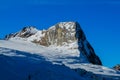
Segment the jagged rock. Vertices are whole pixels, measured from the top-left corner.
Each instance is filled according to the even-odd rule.
[[[119,70],[120,72],[120,64],[117,65],[113,67],[115,70]]]
[[[76,40],[75,37],[75,23],[71,23],[70,26],[73,26],[68,28],[68,30],[65,25],[68,23],[59,23],[57,24],[53,27],[48,29],[45,33],[45,36],[41,38],[43,39],[44,38],[46,42],[47,46],[54,45],[61,46],[65,44],[63,43],[70,43]]]
[[[80,56],[83,56],[86,60],[86,61],[91,63],[94,64],[102,65],[102,63],[99,58],[95,53],[94,50],[90,44],[87,40],[85,35],[78,22],[61,22],[51,27],[47,30],[42,31],[38,31],[38,30],[32,27],[26,27],[22,29],[23,30],[19,32],[11,35],[9,35],[5,38],[8,39],[18,36],[16,37],[26,38],[26,39],[35,43],[38,44],[45,46],[52,46],[50,45],[59,46],[65,46],[73,43],[77,43],[76,46],[71,46],[71,49],[75,49],[76,51],[79,50]]]
[[[31,26],[29,27],[24,27],[21,31],[14,34],[15,33],[10,34],[5,36],[5,39],[8,40],[8,39],[16,37],[27,38],[33,35],[38,31],[35,27]]]

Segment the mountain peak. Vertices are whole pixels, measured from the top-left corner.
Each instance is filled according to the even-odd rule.
[[[38,30],[34,27],[32,26],[27,26],[29,27],[24,27],[23,29],[16,33],[13,33],[6,35],[5,39],[7,40],[12,38],[19,37],[23,38],[27,38],[35,34],[35,32],[36,34]]]
[[[34,32],[38,30],[33,26],[27,26],[29,27],[24,27],[22,30],[23,32],[28,31],[33,32],[34,30]]]
[[[61,22],[59,23],[58,23],[51,27],[47,30],[46,31],[42,31],[42,33],[45,35],[38,41],[39,40],[35,40],[32,42],[39,43],[41,45],[47,46],[54,45],[59,46],[63,46],[64,44],[64,46],[74,42],[80,41],[80,38],[83,42],[86,38],[85,35],[78,22]]]
[[[39,45],[50,47],[51,46],[59,47],[58,46],[62,48],[66,48],[69,51],[74,52],[71,54],[79,54],[80,62],[85,62],[95,64],[102,65],[102,63],[99,58],[95,53],[94,50],[90,44],[87,40],[85,35],[82,29],[81,28],[80,24],[77,22],[62,22],[58,23],[54,25],[47,30],[42,31],[40,30],[35,29],[37,28],[31,27],[25,27],[20,31],[14,34],[9,35],[5,38],[7,39],[16,38],[16,37],[26,39],[26,41],[30,41],[36,44],[40,44]]]

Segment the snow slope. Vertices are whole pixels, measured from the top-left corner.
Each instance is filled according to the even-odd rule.
[[[78,79],[85,80],[76,73],[69,68],[64,66],[58,65],[53,65],[53,64],[49,62],[44,60],[45,59],[40,56],[34,54],[30,54],[28,53],[15,50],[3,48],[0,48],[0,54],[1,52],[0,57],[0,80],[56,80],[60,79],[65,80],[80,80]],[[62,72],[63,71],[65,72]]]
[[[74,49],[72,49],[68,46],[69,47],[59,47],[52,46],[46,47],[32,43],[28,41],[18,40],[13,40],[15,39],[6,41],[4,40],[0,40],[0,79],[5,80],[45,80],[85,80],[120,80],[120,72],[114,70],[106,67],[90,64],[86,62],[87,63],[81,63],[80,60],[79,56],[80,56],[78,52],[74,52]],[[74,45],[73,43],[72,45]]]

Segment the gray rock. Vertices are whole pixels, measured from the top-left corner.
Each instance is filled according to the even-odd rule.
[[[45,46],[55,45],[58,46],[64,46],[65,44],[69,44],[75,42],[79,43],[78,44],[78,47],[75,49],[78,49],[83,56],[87,58],[88,62],[92,63],[93,64],[102,65],[102,63],[98,56],[95,54],[94,50],[90,44],[87,40],[85,35],[78,22],[63,22],[59,23],[51,27],[47,30],[46,31],[42,31],[42,34],[46,34],[38,40],[35,39],[31,42],[35,43]],[[26,27],[24,28],[23,29],[23,30],[15,34],[11,34],[7,36],[6,35],[6,39],[8,39],[12,37],[16,37],[16,36],[18,37],[27,38],[35,34],[36,32],[33,27]]]
[[[120,71],[120,64],[117,64],[117,65],[113,67],[113,69],[118,70]]]

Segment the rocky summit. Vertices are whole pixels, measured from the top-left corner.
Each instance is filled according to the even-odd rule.
[[[31,26],[29,27],[25,27],[20,31],[19,32],[10,34],[5,37],[6,40],[17,39],[19,39],[32,42],[36,44],[37,44],[48,47],[56,46],[63,47],[63,46],[66,47],[71,46],[70,49],[74,50],[78,50],[79,52],[80,57],[85,58],[85,61],[80,61],[83,62],[88,62],[93,64],[102,65],[102,63],[98,56],[96,55],[94,50],[90,44],[87,40],[85,35],[78,22],[61,22],[59,23],[55,24],[57,25],[52,26],[47,30],[39,30]]]

